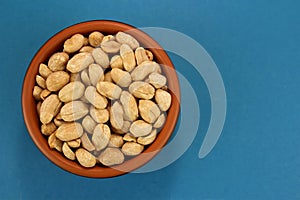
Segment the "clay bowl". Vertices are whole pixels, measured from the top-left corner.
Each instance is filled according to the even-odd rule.
[[[140,30],[126,24],[114,21],[98,20],[94,21],[83,22],[69,27],[61,31],[48,40],[38,51],[33,58],[29,66],[24,79],[22,94],[22,105],[24,120],[30,135],[33,141],[42,153],[51,161],[61,168],[69,172],[82,176],[97,178],[102,178],[118,176],[134,170],[142,166],[152,159],[164,146],[170,137],[175,127],[179,113],[179,85],[176,73],[173,65],[170,59],[164,50],[149,36]],[[155,141],[144,150],[142,154],[132,158],[119,165],[112,167],[104,167],[97,165],[92,168],[84,168],[75,161],[71,161],[66,158],[59,152],[49,148],[46,138],[40,133],[40,124],[36,108],[36,103],[32,95],[33,88],[35,84],[35,76],[38,72],[39,63],[46,63],[50,56],[55,52],[62,51],[62,47],[65,40],[77,33],[85,35],[97,30],[105,34],[115,34],[120,31],[128,32],[140,42],[140,45],[152,51],[156,61],[164,66],[162,69],[168,80],[168,87],[172,96],[172,103],[168,113],[166,121]]]

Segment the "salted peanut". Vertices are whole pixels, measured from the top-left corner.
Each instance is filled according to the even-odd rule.
[[[59,112],[61,105],[61,103],[57,95],[55,94],[53,94],[49,96],[42,102],[40,110],[40,120],[42,123],[43,124],[47,124],[51,122],[54,116]]]
[[[34,86],[33,93],[33,95],[34,99],[38,101],[42,99],[41,98],[40,95],[43,90],[43,89],[38,86]]]
[[[120,55],[115,55],[111,58],[110,63],[111,68],[116,68],[123,69],[123,61]]]
[[[112,78],[111,77],[111,71],[107,72],[104,76],[104,80],[102,81],[107,82],[113,82]]]
[[[77,73],[83,70],[88,67],[88,66],[94,62],[94,60],[91,54],[91,53],[84,52],[74,55],[68,62],[66,68],[68,70],[72,73]]]
[[[81,139],[82,147],[89,151],[94,151],[95,149],[94,145],[93,145],[88,136],[85,132],[81,137]]]
[[[123,125],[121,129],[116,129],[113,127],[111,127],[113,132],[115,133],[122,134],[127,133],[128,132],[131,125],[131,122],[127,121],[124,120]]]
[[[54,148],[58,151],[61,152],[62,150],[62,141],[57,138],[55,132],[51,134],[48,138],[48,144],[50,148]]]
[[[92,134],[96,125],[96,123],[89,114],[88,116],[87,114],[87,117],[86,115],[82,121],[82,125],[84,129],[87,133]]]
[[[91,153],[86,150],[82,148],[80,148],[76,150],[75,155],[79,163],[83,166],[89,168],[94,167],[96,164],[96,158]]]
[[[89,46],[83,46],[79,51],[80,53],[85,52],[90,53],[95,49],[93,47]]]
[[[88,68],[88,73],[90,81],[92,85],[96,86],[97,82],[99,81],[103,81],[104,79],[104,72],[100,65],[96,64],[91,64]]]
[[[143,62],[145,61],[149,61],[149,58],[147,54],[145,49],[142,47],[138,47],[135,51],[135,56],[137,63],[137,65],[139,65]]]
[[[134,156],[138,155],[144,150],[144,146],[140,144],[133,142],[126,142],[122,147],[122,152],[127,156]]]
[[[109,58],[107,54],[100,48],[96,48],[92,51],[92,55],[96,63],[100,65],[100,66],[104,68],[108,68],[109,66]]]
[[[92,142],[94,145],[96,150],[99,151],[103,149],[108,145],[110,138],[111,134],[110,129],[106,124],[98,124],[95,128],[92,137]]]
[[[64,50],[62,51],[69,53],[73,53],[77,51],[84,45],[85,39],[83,35],[79,34],[76,34],[71,37],[72,38],[67,39],[64,43]]]
[[[111,166],[123,163],[125,158],[124,159],[124,154],[117,148],[109,148],[111,147],[107,148],[102,152],[98,158],[99,162],[106,166]]]
[[[40,87],[44,89],[46,88],[46,84],[45,80],[42,76],[38,75],[36,75],[36,82],[38,85]]]
[[[40,98],[43,100],[45,100],[51,93],[49,90],[45,89],[40,93]]]
[[[147,50],[146,49],[146,54],[148,58],[149,61],[152,61],[153,59],[153,53],[151,51]]]
[[[92,86],[88,86],[85,91],[85,98],[94,106],[99,109],[103,109],[106,108],[107,104],[108,104],[108,100],[103,96],[97,92],[96,88]]]
[[[67,143],[69,147],[73,148],[77,148],[80,147],[81,141],[81,140],[79,137],[78,139],[66,142]]]
[[[48,67],[48,66],[42,63],[39,65],[39,73],[45,80],[52,72]]]
[[[83,133],[83,129],[81,125],[82,124],[80,124],[76,122],[68,122],[64,123],[60,126],[58,128],[55,133],[56,133],[56,137],[62,141],[71,141],[81,137]]]
[[[120,97],[120,101],[123,107],[124,113],[124,119],[131,121],[135,121],[137,119],[138,115],[138,107],[135,98],[129,92],[125,91],[123,91]]]
[[[97,86],[97,91],[102,95],[112,100],[116,99],[120,99],[119,98],[121,94],[122,90],[119,86],[113,83],[104,81],[101,81],[97,83],[96,88]]]
[[[37,104],[36,109],[37,107],[37,113],[39,117],[40,115],[40,110],[42,102],[40,100]]]
[[[104,35],[102,42],[111,41],[115,40],[115,36],[111,35],[106,35],[105,37]]]
[[[147,99],[152,99],[155,93],[155,90],[153,86],[152,86],[148,83],[140,81],[135,81],[137,82],[133,82],[129,87],[129,92],[135,96],[136,98]]]
[[[61,89],[63,87],[69,82],[70,76],[67,72],[63,71],[58,71],[51,73],[46,80],[46,86],[49,91],[57,91]]]
[[[70,76],[70,82],[79,81],[80,82],[81,81],[80,76],[80,74],[78,73],[71,73]]]
[[[41,130],[42,134],[46,135],[47,136],[51,135],[57,128],[55,124],[52,122],[48,123],[50,124],[42,124],[41,126]]]
[[[118,32],[116,35],[116,39],[119,43],[124,44],[130,45],[129,46],[133,49],[135,49],[140,46],[139,45],[138,41],[135,38],[128,34],[123,32]]]
[[[48,65],[49,69],[54,72],[55,71],[60,71],[64,70],[69,59],[69,55],[67,53],[63,52],[59,52],[54,54],[49,58]]]
[[[131,134],[130,133],[127,133],[123,136],[123,140],[127,142],[136,142],[136,137],[135,137]]]
[[[149,83],[153,85],[154,87],[158,89],[161,88],[166,85],[167,80],[166,77],[158,73],[154,72],[155,73],[151,73],[149,76]]]
[[[66,142],[64,142],[62,146],[62,151],[65,157],[71,160],[75,160],[75,153],[74,153]]]
[[[113,40],[109,41],[105,41],[101,43],[101,47],[104,52],[109,53],[117,53],[120,49],[120,45],[121,47],[120,43],[117,42]]]
[[[82,71],[81,70],[80,76],[81,74],[81,79],[84,84],[84,85],[89,86],[91,85],[91,82],[88,74],[88,70],[86,69]]]
[[[165,114],[161,114],[157,119],[155,123],[153,124],[153,128],[157,128],[157,129],[161,128],[164,124],[166,119]]]
[[[157,130],[155,128],[149,135],[142,137],[138,137],[137,140],[138,143],[144,145],[148,145],[152,143],[156,138],[157,134]]]
[[[123,63],[123,66],[126,71],[131,72],[134,68],[136,65],[135,56],[133,50],[126,44],[122,44],[120,48],[120,55],[122,59]]]
[[[59,99],[63,102],[70,102],[70,101],[79,99],[83,96],[85,89],[84,85],[81,82],[77,81],[73,81],[75,82],[71,82],[66,85],[59,91],[58,95]]]
[[[154,72],[161,72],[161,70],[159,64],[155,62],[151,61],[145,61],[139,65],[132,71],[131,75],[133,80],[136,81],[140,81],[145,79],[150,74]]]
[[[111,134],[108,146],[111,147],[120,147],[124,144],[123,139],[124,138],[120,135],[115,134]]]
[[[86,115],[88,114],[89,110],[87,104],[84,103],[80,101],[73,101],[66,103],[61,109],[60,114],[63,120],[69,122],[77,120],[82,118]]]
[[[106,123],[109,119],[109,111],[106,109],[98,109],[93,106],[91,106],[90,109],[90,114],[93,119],[98,123]]]
[[[121,70],[122,69],[117,68],[113,68],[111,71],[111,77],[114,82],[121,87],[128,87],[130,85],[131,81],[131,77],[129,73],[129,72]]]
[[[155,95],[155,100],[157,103],[159,107],[162,111],[166,111],[170,108],[171,102],[171,97],[170,93],[169,93],[166,91],[161,89],[157,89],[159,90],[156,90]]]
[[[91,33],[88,38],[89,44],[94,47],[99,47],[101,43],[104,36],[101,32],[95,31]]]
[[[124,114],[123,109],[120,103],[116,101],[116,103],[115,101],[111,107],[110,112],[110,122],[113,128],[114,127],[116,129],[122,129],[124,123],[123,116]]]
[[[141,116],[146,122],[150,123],[154,123],[160,115],[161,113],[159,108],[153,101],[149,100],[139,100],[139,107],[138,105],[139,112]]]
[[[137,120],[135,121],[131,124],[130,129],[129,129],[133,136],[138,137],[144,136],[148,135],[151,131],[152,129],[152,125],[148,123],[143,120]]]

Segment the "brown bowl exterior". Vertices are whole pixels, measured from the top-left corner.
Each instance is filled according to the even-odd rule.
[[[38,51],[35,55],[30,64],[24,79],[22,94],[22,105],[24,120],[30,135],[33,141],[44,155],[51,161],[61,168],[74,174],[87,177],[100,178],[112,177],[124,174],[134,170],[140,167],[152,159],[163,147],[167,142],[171,135],[175,127],[179,113],[179,85],[177,76],[172,63],[165,51],[149,36],[143,32],[129,25],[115,21],[101,20],[83,22],[69,27],[56,34],[45,43]],[[140,42],[141,46],[148,47],[153,53],[155,60],[167,68],[163,70],[168,80],[168,86],[171,92],[172,98],[172,103],[164,126],[154,142],[141,154],[133,158],[126,161],[122,164],[112,167],[104,167],[96,165],[94,168],[84,168],[76,162],[66,159],[61,153],[49,148],[47,141],[43,135],[41,134],[39,118],[36,109],[36,103],[33,97],[32,93],[35,82],[35,75],[38,74],[38,68],[40,63],[45,63],[52,54],[58,51],[61,51],[64,41],[76,33],[80,33],[85,35],[97,30],[106,34],[115,34],[119,31],[128,32]]]

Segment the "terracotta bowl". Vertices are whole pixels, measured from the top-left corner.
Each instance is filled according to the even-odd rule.
[[[179,85],[176,73],[173,65],[170,59],[164,50],[149,36],[143,32],[129,25],[114,21],[99,20],[80,23],[69,27],[61,31],[48,40],[38,51],[33,58],[29,66],[24,79],[22,94],[22,105],[24,120],[30,135],[32,139],[39,149],[47,158],[58,166],[67,171],[75,174],[88,177],[101,178],[111,177],[121,175],[137,169],[152,159],[164,146],[166,144],[172,133],[176,124],[179,113]],[[38,72],[39,63],[46,63],[50,56],[55,52],[62,51],[62,47],[65,40],[75,34],[80,33],[86,35],[96,30],[106,34],[115,34],[119,31],[128,32],[140,42],[140,45],[152,51],[156,61],[164,66],[163,70],[168,80],[168,87],[172,96],[172,103],[167,116],[164,126],[154,142],[145,149],[142,154],[132,158],[119,165],[111,167],[105,167],[97,165],[92,168],[84,168],[75,161],[71,161],[66,158],[59,152],[49,148],[46,138],[41,134],[39,118],[36,109],[36,103],[32,95],[33,88],[35,84],[35,76]]]

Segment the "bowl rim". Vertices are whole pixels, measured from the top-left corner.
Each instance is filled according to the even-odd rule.
[[[174,130],[178,119],[180,108],[180,91],[178,78],[173,64],[166,52],[154,39],[140,29],[125,23],[111,20],[92,20],[78,23],[67,27],[58,32],[48,39],[37,51],[34,55],[28,67],[24,77],[21,97],[23,118],[30,136],[37,147],[51,162],[68,172],[81,176],[93,178],[105,178],[119,176],[135,170],[148,162],[166,145]],[[38,74],[38,65],[42,62],[39,60],[44,60],[45,63],[49,57],[45,54],[51,55],[55,52],[53,49],[60,44],[75,33],[81,33],[86,32],[87,35],[90,32],[98,30],[104,33],[121,31],[125,32],[129,31],[131,35],[137,39],[142,46],[149,46],[158,63],[166,66],[164,73],[166,74],[168,82],[168,87],[171,88],[172,101],[166,121],[155,141],[139,155],[128,160],[118,166],[108,167],[102,167],[98,165],[92,168],[85,168],[81,166],[76,162],[67,159],[59,152],[55,150],[51,150],[46,139],[40,131],[40,125],[36,110],[36,103],[32,95],[32,90],[35,84],[35,75]],[[45,60],[40,57],[48,58]],[[57,41],[60,41],[58,45]]]

